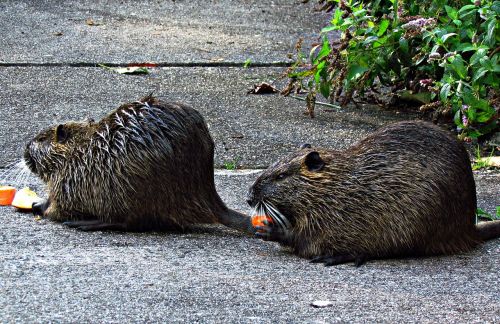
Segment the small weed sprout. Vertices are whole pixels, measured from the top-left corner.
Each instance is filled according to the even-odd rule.
[[[481,157],[480,147],[478,146],[477,145],[476,150],[475,159],[472,165],[472,170],[477,170],[490,167],[490,159],[493,157],[494,151],[493,149],[488,157]]]
[[[246,59],[248,60],[245,60],[243,67],[246,69],[249,68],[252,63],[251,59]]]
[[[224,162],[224,166],[226,170],[236,170],[238,168],[238,164],[240,159],[241,158],[237,157],[233,160]]]

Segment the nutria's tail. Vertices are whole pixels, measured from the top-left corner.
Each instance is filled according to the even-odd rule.
[[[228,208],[219,215],[219,222],[224,225],[237,230],[245,232],[250,234],[254,234],[254,230],[251,221],[251,217],[237,211]]]
[[[490,221],[482,222],[477,224],[476,227],[481,238],[484,241],[500,237],[500,220],[496,220],[494,221]]]

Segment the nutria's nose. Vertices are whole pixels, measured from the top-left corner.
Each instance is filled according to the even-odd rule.
[[[246,199],[246,200],[248,204],[252,207],[253,207],[253,200],[249,198]]]

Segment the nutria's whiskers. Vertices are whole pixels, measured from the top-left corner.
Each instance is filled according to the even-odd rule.
[[[31,174],[31,172],[25,162],[23,160],[19,161],[16,161],[7,165],[0,173],[0,184],[6,184],[13,185],[17,187],[27,186],[29,182],[29,178]]]
[[[255,207],[253,211],[252,216],[257,215],[266,215],[266,212],[261,202],[258,202]]]
[[[18,161],[16,161],[6,165],[0,172],[0,184],[5,184],[9,182],[8,180],[11,179],[11,176],[17,168]]]
[[[14,183],[19,184],[17,185],[22,186],[26,185],[31,174],[31,172],[28,167],[24,161],[19,161],[21,162],[17,163],[18,168],[18,172],[14,180]]]
[[[275,223],[279,224],[279,225],[282,229],[286,229],[290,228],[291,225],[287,218],[275,207],[268,201],[264,200],[262,201],[263,207],[266,212],[265,214],[271,217]]]
[[[259,202],[252,208],[250,213],[251,217],[258,215],[266,215],[266,212],[261,203],[262,202]]]

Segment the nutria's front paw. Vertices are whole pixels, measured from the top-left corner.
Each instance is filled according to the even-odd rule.
[[[50,204],[49,200],[45,199],[38,202],[34,202],[32,205],[32,211],[35,216],[44,216],[45,213],[48,208],[49,208]]]
[[[256,233],[255,231],[255,236],[266,241],[273,241],[280,242],[284,241],[286,235],[285,231],[278,227],[274,226],[266,221],[264,221],[263,224],[255,227]]]
[[[255,229],[255,236],[266,241],[270,240],[272,231],[271,227],[262,225],[260,226],[256,226]]]
[[[332,256],[328,255],[324,255],[315,257],[309,262],[314,263],[324,263],[325,266],[330,266],[353,262],[356,267],[360,266],[366,262],[366,256],[362,255],[344,254],[336,255]]]

